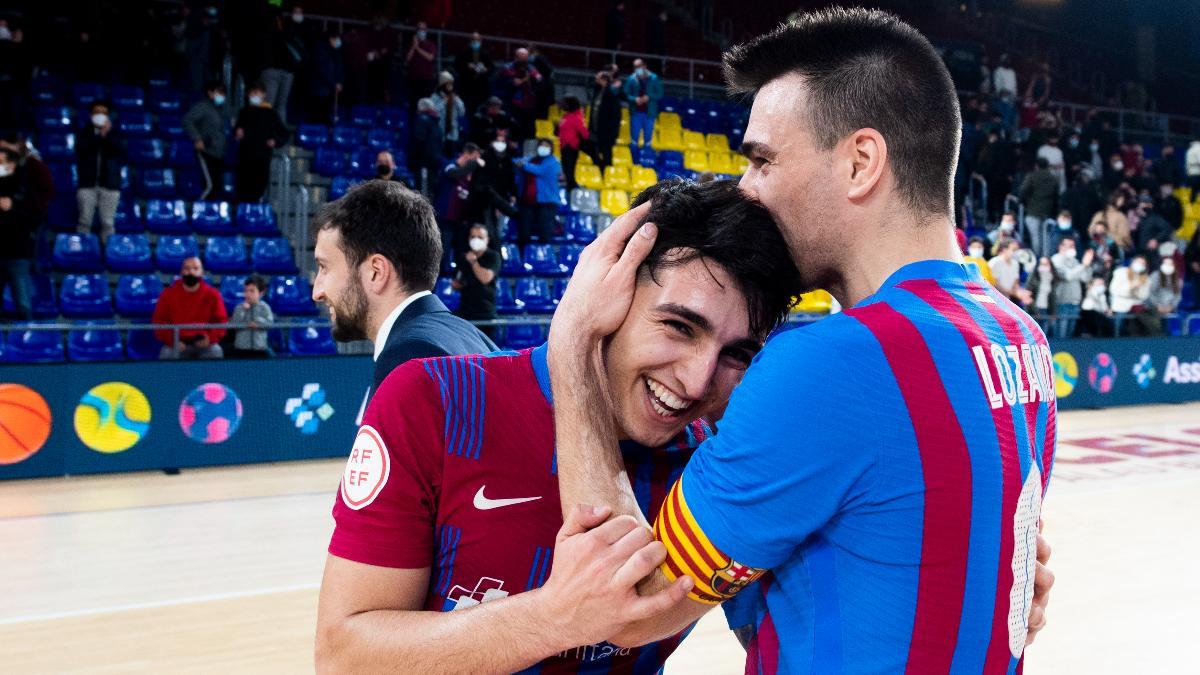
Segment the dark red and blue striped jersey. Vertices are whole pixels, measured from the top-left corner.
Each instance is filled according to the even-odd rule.
[[[1051,355],[1045,337],[1030,317],[984,282],[973,265],[928,260],[901,268],[871,297],[843,313],[770,339],[734,392],[717,434],[697,450],[656,526],[673,552],[667,562],[675,572],[691,574],[716,560],[726,568],[703,581],[718,595],[752,573],[769,569],[759,582],[725,604],[731,627],[750,627],[747,673],[1013,673],[1020,668],[1033,589],[1038,521],[1056,446],[1056,410]]]
[[[549,375],[545,345],[533,350],[418,360],[401,365],[387,378],[370,401],[345,470],[333,513],[336,525],[328,551],[333,555],[366,564],[397,568],[432,568],[425,610],[452,611],[542,586],[550,574],[556,536],[563,523],[559,499]],[[668,447],[652,449],[625,442],[621,447],[638,502],[649,519],[657,511],[696,446],[708,436],[708,426],[695,421]],[[586,645],[558,654],[525,671],[531,673],[657,673],[682,639],[681,635],[639,648],[623,649],[607,643]]]

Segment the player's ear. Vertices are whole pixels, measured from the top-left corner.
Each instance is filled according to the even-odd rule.
[[[382,294],[397,275],[394,267],[386,257],[380,254],[373,254],[367,258],[364,264],[363,275],[363,285],[374,294]]]

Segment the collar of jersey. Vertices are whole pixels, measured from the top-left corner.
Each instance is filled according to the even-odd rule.
[[[900,268],[889,277],[875,294],[865,300],[861,304],[866,304],[873,301],[878,295],[906,281],[921,279],[930,279],[940,282],[947,282],[960,285],[968,283],[985,283],[981,272],[976,264],[967,262],[962,263],[946,260],[925,260],[908,264]]]
[[[553,407],[553,399],[549,369],[548,368],[548,343],[544,343],[531,351],[531,360],[533,369],[540,388],[547,402]]]

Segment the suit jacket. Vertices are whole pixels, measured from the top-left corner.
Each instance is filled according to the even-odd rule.
[[[467,354],[479,354],[497,351],[497,347],[489,338],[468,322],[452,314],[435,294],[419,298],[403,310],[392,327],[384,347],[375,365],[373,391],[377,390],[381,383],[395,368],[412,359]]]

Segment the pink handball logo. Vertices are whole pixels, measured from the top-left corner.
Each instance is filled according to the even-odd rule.
[[[243,406],[233,389],[218,383],[206,383],[197,387],[186,396],[179,408],[179,421],[182,431],[191,439],[199,443],[212,444],[225,442],[238,430],[243,414]]]
[[[1108,394],[1113,390],[1118,373],[1116,363],[1108,353],[1101,352],[1095,356],[1088,368],[1088,381],[1090,386],[1100,394]]]

